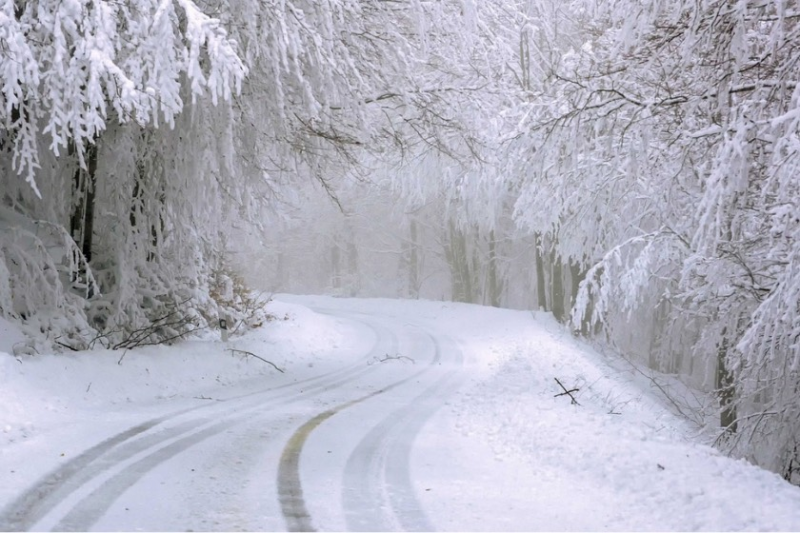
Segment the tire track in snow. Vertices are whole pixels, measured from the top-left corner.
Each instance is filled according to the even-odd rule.
[[[416,496],[410,477],[410,454],[417,435],[428,420],[441,406],[441,399],[450,395],[460,386],[460,378],[450,374],[448,369],[448,373],[411,400],[405,407],[391,414],[365,436],[353,451],[348,459],[344,474],[343,504],[348,529],[354,531],[383,531],[392,529],[392,514],[404,531],[433,531],[434,527],[426,516]],[[463,354],[460,349],[453,348],[457,355],[455,363],[460,367],[463,363]],[[442,352],[441,343],[430,334],[438,355]]]
[[[277,405],[289,404],[339,387],[356,379],[370,370],[363,362],[386,351],[385,343],[396,347],[397,340],[393,333],[368,325],[376,334],[376,343],[363,359],[344,368],[306,379],[227,399],[213,405],[200,405],[146,421],[107,439],[85,451],[47,475],[12,502],[0,514],[0,531],[24,531],[32,528],[72,495],[118,465],[136,456],[150,452],[148,456],[134,462],[104,482],[105,491],[102,495],[97,488],[75,505],[83,511],[70,510],[55,528],[63,530],[87,530],[123,492],[150,470],[190,447],[226,430],[231,425],[242,421],[253,411]],[[210,424],[208,418],[197,418],[151,434],[146,433],[188,413],[215,412],[228,419],[195,432],[199,427]],[[81,518],[80,512],[86,512],[86,519]],[[273,398],[262,398],[269,395],[282,396]],[[244,406],[236,403],[248,399]],[[309,386],[298,391],[288,390]]]
[[[280,459],[278,474],[278,493],[280,506],[287,525],[287,531],[315,531],[303,498],[302,486],[299,475],[299,458],[303,447],[311,432],[326,420],[341,411],[392,389],[404,383],[416,376],[412,376],[387,387],[323,412],[304,423],[290,438],[285,447]]]
[[[40,516],[39,509],[43,501],[50,499],[57,500],[72,491],[68,489],[69,482],[83,471],[86,466],[107,450],[129,440],[163,422],[167,418],[156,418],[133,427],[101,442],[52,472],[9,504],[0,517],[0,531],[17,531],[26,530],[36,522]]]
[[[245,410],[237,409],[234,416],[229,415],[222,421],[203,428],[187,435],[185,431],[177,434],[182,437],[163,446],[169,439],[157,438],[157,444],[146,448],[147,455],[126,466],[78,502],[54,527],[54,531],[79,531],[88,530],[111,506],[123,493],[149,472],[178,454],[215,436],[240,423],[251,420],[253,411],[260,411],[288,405],[304,399],[312,398],[321,393],[336,389],[359,378],[365,370],[329,385],[316,387],[282,400],[268,402]],[[121,461],[114,460],[110,466],[118,465]],[[123,460],[131,458],[128,452]],[[203,424],[191,424],[196,427]]]
[[[434,357],[428,366],[384,388],[320,413],[306,422],[290,437],[281,456],[277,481],[278,485],[279,502],[287,527],[287,531],[315,531],[313,522],[305,504],[299,470],[299,459],[306,441],[312,432],[327,419],[348,408],[394,389],[431,371],[440,363],[442,353],[438,342],[429,334],[435,348]],[[393,504],[402,509],[419,509],[418,505],[414,506],[410,501],[415,500],[409,478],[407,465],[413,436],[404,444],[400,442],[394,456],[405,456],[405,471],[393,472],[394,480],[408,489],[402,494],[398,493],[392,500]],[[391,416],[378,427],[382,430],[376,433],[374,429],[365,439],[370,441],[368,445],[360,446],[364,453],[361,457],[369,463],[377,452],[371,447],[372,441],[381,440],[370,435],[383,436],[388,429],[409,416],[416,416],[422,412],[412,412],[409,406],[401,411],[405,416]],[[375,511],[374,493],[358,492],[359,496],[350,502],[350,509]],[[436,384],[414,400],[432,395],[435,390],[441,388],[442,378]],[[363,481],[367,471],[360,471],[353,465],[351,476],[359,477],[359,482]],[[408,422],[409,428],[419,425],[413,435],[421,428],[427,418],[420,420],[412,420]],[[374,525],[366,530],[382,530],[371,517],[367,522]],[[401,513],[405,522],[411,524],[414,519],[406,513]],[[355,521],[348,517],[348,527],[355,526]],[[428,521],[422,518],[423,530],[431,529],[423,526]],[[377,523],[383,523],[383,514],[381,518]],[[459,350],[459,365],[462,360]],[[431,408],[429,416],[436,410]]]

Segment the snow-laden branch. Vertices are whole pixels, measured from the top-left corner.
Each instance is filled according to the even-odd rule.
[[[158,124],[159,113],[170,126],[183,107],[181,96],[181,75],[188,78],[193,101],[207,89],[214,104],[239,92],[246,70],[237,50],[218,20],[205,16],[191,0],[176,0],[181,7],[186,21],[184,30],[171,0],[127,2],[42,0],[28,3],[17,13],[13,0],[5,0],[0,11],[0,37],[3,43],[2,84],[3,105],[0,114],[6,138],[13,141],[14,168],[36,189],[35,173],[40,163],[38,127],[51,138],[50,150],[57,155],[68,146],[75,146],[82,164],[85,144],[94,142],[112,121]]]

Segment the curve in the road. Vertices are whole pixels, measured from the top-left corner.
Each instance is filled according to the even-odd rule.
[[[416,406],[414,402],[429,399],[438,394],[443,395],[450,392],[446,385],[453,383],[454,378],[448,375],[438,380],[421,394],[415,397],[409,405],[386,419],[363,439],[348,461],[345,484],[350,488],[364,482],[373,473],[370,466],[382,443],[394,437],[391,456],[401,461],[404,467],[386,472],[396,486],[396,491],[389,499],[402,525],[415,530],[431,530],[429,523],[416,502],[408,471],[408,461],[411,445],[416,434],[438,406]],[[280,462],[277,482],[280,505],[288,531],[315,531],[314,524],[305,504],[299,469],[299,459],[305,443],[313,430],[325,421],[343,410],[385,393],[419,377],[437,367],[441,363],[442,351],[439,343],[432,335],[428,334],[435,347],[435,355],[428,366],[379,390],[320,413],[306,422],[291,436],[284,449]],[[357,530],[379,530],[386,529],[384,518],[375,502],[374,483],[369,483],[370,488],[351,492],[345,491],[345,505],[348,527]],[[409,432],[401,437],[394,429],[401,427]],[[464,356],[458,350],[456,365],[461,365]]]
[[[55,529],[68,530],[86,530],[95,522],[117,497],[146,473],[178,453],[224,431],[233,424],[245,420],[250,412],[275,405],[291,403],[342,386],[358,378],[370,369],[363,362],[392,349],[398,341],[391,332],[372,327],[376,334],[376,343],[363,359],[344,368],[309,378],[228,399],[213,405],[201,405],[149,420],[101,442],[50,473],[9,504],[0,514],[0,531],[24,531],[32,528],[70,495],[134,456],[147,455],[125,467],[103,483],[104,491],[94,490],[69,511],[59,522]],[[188,413],[214,412],[218,421],[220,405],[225,405],[222,409],[223,422],[210,424],[208,418],[194,419],[150,435],[143,436],[146,432]],[[243,406],[240,400],[249,400]],[[197,431],[203,424],[208,426]]]
[[[409,467],[411,450],[417,435],[427,421],[441,406],[441,400],[456,390],[460,384],[460,376],[448,372],[420,394],[416,396],[404,407],[388,416],[362,439],[351,454],[345,467],[344,478],[343,502],[348,530],[356,531],[379,531],[393,528],[386,510],[390,509],[402,529],[409,531],[433,531],[434,527],[428,519],[417,498],[411,480]],[[456,354],[455,366],[460,367],[463,362],[463,353],[454,347],[452,351]],[[441,343],[431,335],[438,354],[442,352]]]

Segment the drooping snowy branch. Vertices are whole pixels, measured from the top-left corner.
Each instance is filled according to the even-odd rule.
[[[157,123],[160,114],[169,125],[184,106],[180,94],[181,76],[186,75],[190,83],[192,98],[208,89],[214,103],[220,97],[228,99],[239,90],[246,71],[235,46],[218,21],[205,15],[189,0],[179,1],[186,24],[182,24],[173,1],[110,2],[102,0],[42,0],[24,3],[20,8],[13,0],[5,0],[0,11],[0,34],[7,45],[3,52],[2,120],[5,138],[13,142],[14,169],[35,189],[40,157],[38,127],[50,137],[49,148],[57,155],[70,146],[75,146],[82,165],[85,144],[92,143],[107,128],[108,120],[125,121],[133,120],[140,124]]]

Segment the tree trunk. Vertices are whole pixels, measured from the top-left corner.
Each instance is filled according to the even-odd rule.
[[[339,289],[341,285],[341,267],[340,250],[337,243],[335,241],[331,247],[331,285],[333,289]]]
[[[360,279],[359,262],[358,249],[355,243],[352,239],[353,231],[350,232],[350,239],[346,246],[347,250],[347,254],[348,274],[347,278],[348,284],[348,294],[352,297],[356,297],[360,291]]]
[[[84,155],[86,167],[85,169],[78,167],[73,174],[73,203],[70,218],[70,234],[86,260],[77,271],[72,273],[72,282],[76,282],[80,285],[85,284],[86,270],[84,265],[88,265],[92,261],[95,193],[97,161],[97,147],[96,143],[89,145]],[[74,144],[68,143],[68,155],[75,155],[76,151]],[[87,297],[91,298],[93,294],[93,286],[87,283]]]
[[[408,267],[408,295],[413,298],[419,299],[420,283],[418,237],[418,229],[416,221],[412,219],[410,222],[410,235]]]
[[[452,297],[453,301],[462,302],[471,302],[473,293],[470,264],[467,251],[466,238],[463,231],[457,228],[451,220],[449,223],[449,241],[446,245],[446,257],[450,266],[452,290]]]
[[[580,285],[585,278],[586,272],[582,270],[579,263],[571,260],[569,266],[571,277],[571,288],[569,306],[571,311],[576,303]]]
[[[73,238],[80,248],[88,263],[92,258],[92,242],[94,219],[94,205],[96,181],[97,155],[97,148],[95,143],[87,148],[85,155],[86,169],[77,168],[73,175],[73,196],[74,200],[70,222],[70,231]],[[75,147],[71,145],[67,149],[71,155],[75,153]]]
[[[489,236],[488,248],[489,250],[487,279],[488,303],[494,307],[500,307],[501,303],[502,289],[500,278],[498,271],[495,235],[495,231],[490,231]]]
[[[538,310],[548,311],[547,303],[545,276],[542,245],[542,240],[541,235],[537,234],[535,236],[535,244],[534,248],[537,285]]]
[[[563,266],[561,258],[556,256],[554,252],[550,252],[553,258],[552,265],[552,276],[551,280],[552,298],[552,314],[559,323],[563,323],[565,318],[565,296],[563,274]]]
[[[717,351],[717,362],[716,385],[717,391],[720,401],[720,425],[732,433],[737,432],[737,413],[735,403],[735,394],[734,377],[727,367],[727,362],[728,342],[725,330],[723,330],[722,339]]]
[[[97,157],[97,148],[96,144],[91,144],[87,150],[86,157],[86,163],[87,167],[86,172],[85,206],[83,224],[83,237],[81,247],[87,263],[92,262],[92,250],[94,219],[94,212],[96,181]]]
[[[141,198],[142,194],[140,185],[141,175],[137,175],[134,181],[131,205],[129,215],[130,224],[133,229],[137,227],[138,220],[137,216],[141,214]]]

